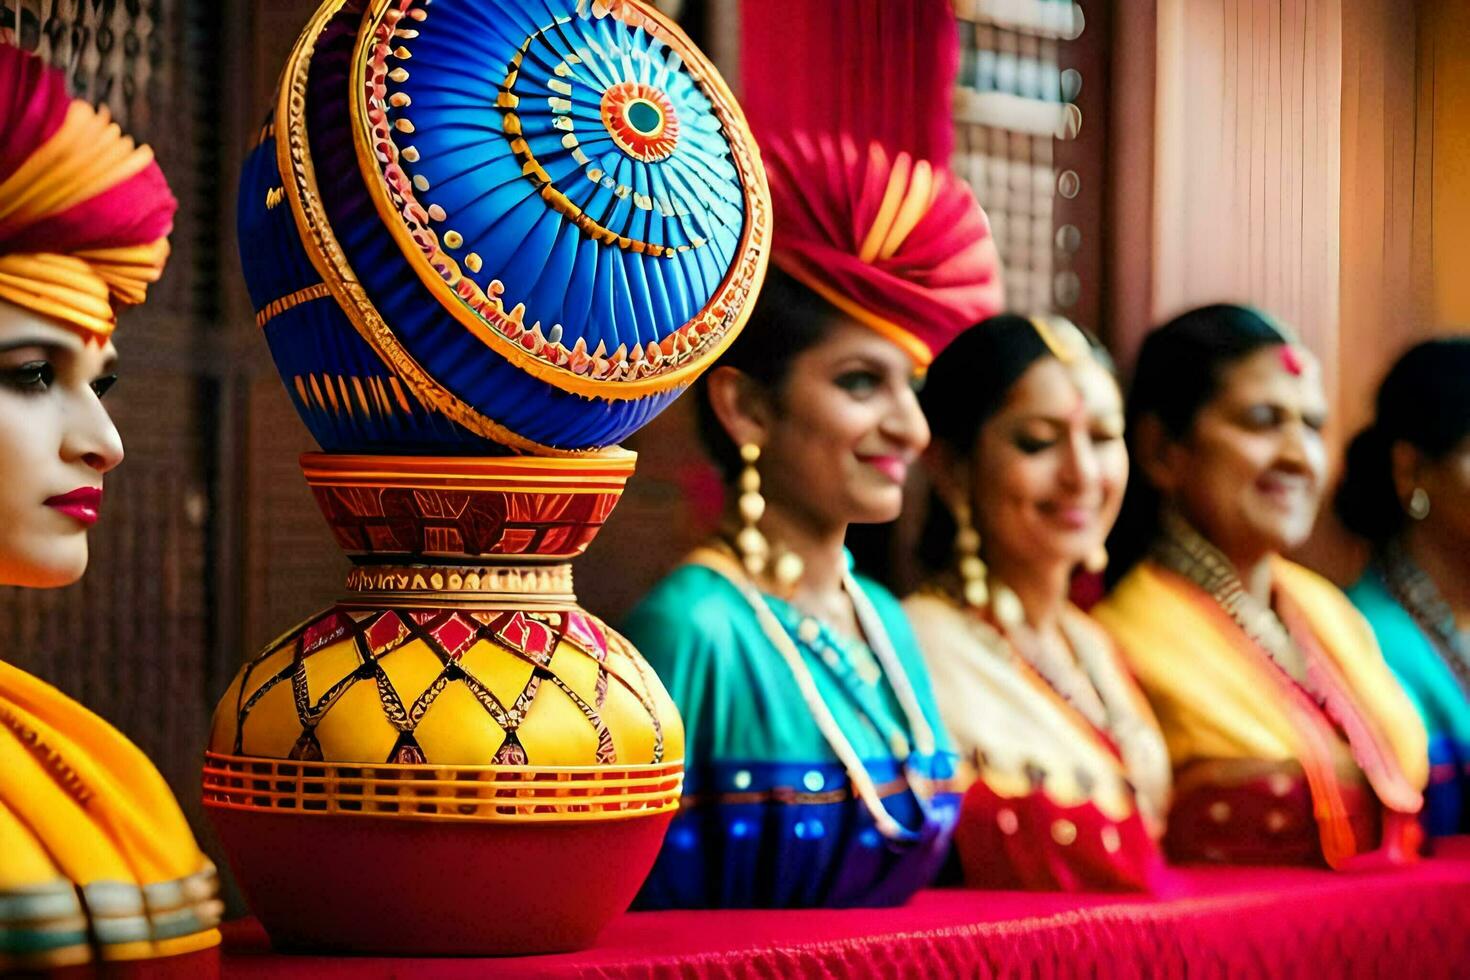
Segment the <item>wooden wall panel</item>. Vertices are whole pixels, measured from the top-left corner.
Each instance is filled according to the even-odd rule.
[[[1256,304],[1294,325],[1329,366],[1337,357],[1341,63],[1341,0],[1162,0],[1158,6],[1153,305],[1156,320],[1204,302],[1229,299]]]
[[[1426,87],[1422,125],[1432,130],[1432,223],[1433,317],[1436,324],[1470,329],[1470,5],[1463,0],[1425,0],[1420,35],[1421,77]]]
[[[1342,394],[1336,418],[1343,430],[1354,431],[1371,417],[1371,393],[1385,366],[1384,358],[1420,335],[1430,311],[1428,307],[1430,168],[1426,146],[1420,146],[1417,108],[1420,77],[1416,62],[1416,4],[1411,0],[1362,0],[1343,9],[1343,52],[1341,245],[1342,261],[1340,337],[1344,356],[1338,361]]]

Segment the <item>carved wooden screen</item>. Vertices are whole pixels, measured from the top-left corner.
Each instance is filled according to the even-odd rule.
[[[954,168],[970,182],[990,218],[1003,263],[1008,308],[1022,312],[1057,311],[1090,328],[1098,330],[1102,237],[1103,167],[1107,9],[1101,2],[1083,5],[1062,0],[954,0],[960,27],[962,62],[954,102],[957,135]]]

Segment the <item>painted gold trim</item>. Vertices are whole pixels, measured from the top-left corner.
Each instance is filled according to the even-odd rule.
[[[640,26],[682,41],[680,56],[693,77],[707,86],[704,92],[723,127],[746,198],[746,219],[731,267],[703,311],[680,329],[705,321],[695,336],[724,331],[709,349],[673,370],[631,380],[602,379],[585,376],[535,356],[517,341],[499,333],[463,298],[424,253],[390,199],[386,179],[376,160],[366,86],[370,50],[379,45],[378,32],[393,3],[405,6],[414,0],[374,0],[359,32],[353,58],[350,96],[354,146],[362,175],[374,207],[424,286],[458,322],[494,351],[535,378],[567,392],[607,400],[634,400],[690,384],[726,350],[745,326],[762,282],[769,256],[770,194],[756,144],[742,113],[716,69],[672,21],[652,9],[632,10],[629,4],[616,5],[608,13],[633,26]],[[441,251],[435,256],[455,283],[464,282],[455,260]],[[411,186],[401,189],[408,204],[417,207]]]
[[[612,492],[621,488],[635,469],[637,454],[619,447],[574,457],[459,457],[354,455],[313,452],[302,454],[298,461],[307,480],[314,485],[363,485],[429,488],[453,484],[457,486],[483,485],[488,489],[501,489],[502,484],[528,485],[531,491],[581,486],[606,488],[598,492]]]
[[[482,562],[473,566],[423,565],[356,566],[349,573],[345,584],[354,602],[391,598],[390,606],[401,607],[404,600],[446,600],[456,604],[466,601],[492,601],[497,604],[514,603],[517,609],[529,604],[575,604],[571,564],[564,562],[540,565],[492,564]]]
[[[305,127],[306,84],[316,41],[327,23],[341,11],[347,0],[329,0],[318,9],[301,33],[282,72],[276,109],[277,165],[305,252],[354,328],[382,359],[424,403],[475,434],[518,451],[573,458],[588,451],[556,448],[527,439],[478,412],[439,385],[401,345],[372,303],[335,236],[323,209]]]
[[[325,282],[320,282],[286,295],[270,302],[256,314],[257,328],[263,328],[271,320],[294,307],[313,300],[330,297],[331,291]]]
[[[418,765],[300,761],[233,755],[206,751],[203,773],[203,800],[205,808],[268,812],[288,812],[302,816],[404,819],[425,822],[534,823],[610,821],[655,815],[678,809],[683,785],[683,762],[604,766],[508,766]]]

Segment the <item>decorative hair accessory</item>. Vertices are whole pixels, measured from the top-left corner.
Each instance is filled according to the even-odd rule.
[[[1427,491],[1422,487],[1416,486],[1412,492],[1406,508],[1408,515],[1416,521],[1421,521],[1428,517],[1431,509],[1431,501]]]
[[[1064,317],[1052,315],[1035,315],[1028,318],[1040,338],[1053,356],[1064,364],[1071,364],[1082,358],[1091,356],[1092,348],[1086,337],[1076,325]]]
[[[68,96],[64,74],[11,44],[0,44],[0,195],[0,298],[59,321],[90,339],[103,343],[115,329],[117,309],[143,302],[148,285],[159,280],[169,253],[168,236],[177,204],[149,148],[124,135],[105,109]]]

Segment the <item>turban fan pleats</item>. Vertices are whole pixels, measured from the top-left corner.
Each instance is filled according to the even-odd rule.
[[[947,168],[954,141],[950,99],[959,60],[956,26],[948,0],[810,0],[796,5],[782,0],[746,0],[742,7],[744,102],[769,172],[774,214],[773,261],[839,309],[898,344],[922,367],[957,333],[1004,308],[999,256],[985,216],[969,187]]]
[[[0,48],[0,299],[50,317],[94,340],[104,341],[115,329],[117,309],[143,302],[148,284],[158,281],[169,253],[167,238],[177,205],[150,150],[123,134],[108,112],[67,96],[63,74],[9,44]]]

